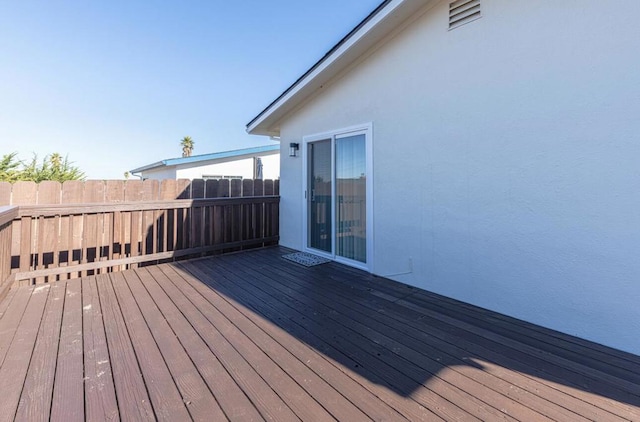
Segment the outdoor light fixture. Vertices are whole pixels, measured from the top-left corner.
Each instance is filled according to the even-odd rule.
[[[291,142],[289,148],[289,156],[291,157],[295,157],[297,156],[297,152],[299,149],[299,143],[295,143]]]

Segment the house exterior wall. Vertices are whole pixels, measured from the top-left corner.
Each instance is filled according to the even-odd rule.
[[[300,142],[305,136],[370,122],[373,126],[374,273],[633,353],[640,353],[640,201],[640,54],[640,43],[634,18],[640,13],[640,2],[564,1],[515,2],[507,0],[482,0],[483,18],[448,32],[448,1],[438,2],[336,79],[281,122],[281,244],[298,249],[303,248],[303,159],[287,157],[288,142]]]
[[[146,170],[141,173],[142,179],[164,180],[165,179],[177,179],[176,172],[176,167],[161,167],[154,169]]]
[[[186,165],[177,166],[177,174],[178,178],[184,178],[188,179],[201,178],[205,175],[240,176],[243,178],[253,179],[254,175],[254,161],[252,157],[236,160],[230,160],[208,165],[193,167]],[[275,179],[279,178],[280,154],[272,154],[261,157],[263,165],[263,179]]]
[[[253,156],[248,158],[238,159],[232,158],[208,165],[186,164],[175,166],[164,167],[142,172],[143,178],[158,179],[192,179],[201,178],[205,175],[238,176],[250,179],[254,178],[254,163]],[[263,167],[263,179],[278,179],[280,172],[280,155],[276,153],[268,155],[261,156]]]

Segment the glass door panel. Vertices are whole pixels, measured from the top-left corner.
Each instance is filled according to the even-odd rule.
[[[336,255],[345,258],[365,263],[367,255],[366,246],[366,190],[367,185],[366,180],[367,171],[366,166],[366,139],[364,134],[354,135],[336,139],[335,162],[336,186],[335,190],[336,200]]]
[[[308,213],[308,247],[332,253],[332,238],[333,234],[332,215],[332,209],[333,205],[332,196],[333,175],[332,162],[332,140],[323,140],[308,144]]]

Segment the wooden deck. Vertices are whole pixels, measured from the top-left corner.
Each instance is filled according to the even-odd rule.
[[[640,357],[620,352],[332,263],[308,269],[280,258],[285,248],[272,248],[225,256],[155,266],[12,290],[0,306],[0,420],[40,421],[109,420],[303,420],[324,421],[399,420],[640,421]]]

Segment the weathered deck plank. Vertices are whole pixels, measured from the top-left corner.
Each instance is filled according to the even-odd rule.
[[[280,258],[288,249],[274,248],[225,256],[159,265],[12,290],[0,305],[0,420],[231,420],[235,421],[358,420],[467,420],[640,421],[640,358],[466,304],[333,263],[307,269]]]
[[[196,420],[212,420],[221,421],[226,419],[225,415],[203,380],[173,331],[141,282],[137,274],[133,272],[125,272],[123,274],[129,288],[155,341],[179,392],[192,418]],[[162,362],[156,362],[159,366]]]
[[[340,344],[342,349],[364,365],[376,369],[389,384],[400,383],[402,391],[409,392],[414,399],[440,416],[445,419],[461,419],[470,420],[476,418],[480,420],[513,420],[508,414],[500,412],[473,396],[440,378],[431,378],[428,388],[423,386],[425,372],[408,360],[395,359],[388,350],[363,336],[358,327],[346,327],[340,323],[348,320],[338,320],[337,324],[327,321],[336,321],[337,316],[325,311],[316,294],[314,294],[313,305],[309,304],[307,292],[298,296],[288,287],[276,280],[277,277],[269,277],[258,271],[249,270],[244,276],[248,280],[257,280],[253,287],[257,289],[267,285],[269,290],[286,295],[281,301],[290,305],[291,318],[302,324],[311,323],[319,329],[323,329],[334,338],[333,343]],[[234,271],[244,271],[243,266],[234,266]],[[238,276],[232,276],[235,280]]]
[[[27,289],[18,289],[16,295],[12,299],[10,304],[7,308],[3,317],[0,321],[0,366],[2,366],[9,348],[10,347],[19,324],[23,316],[31,295],[31,290]]]
[[[333,387],[304,364],[279,343],[269,336],[213,291],[203,286],[199,280],[189,278],[185,279],[203,296],[230,321],[234,321],[236,326],[245,334],[267,355],[281,368],[292,377],[297,380],[303,380],[299,384],[304,389],[338,420],[361,420],[366,419],[366,415],[359,409],[337,392]],[[205,272],[200,275],[206,276]],[[291,337],[289,341],[295,340]]]
[[[178,281],[179,289],[172,279],[170,283],[164,283],[162,287],[184,314],[189,321],[200,334],[209,347],[232,376],[264,417],[266,419],[277,421],[295,421],[299,419],[271,387],[218,330],[216,325],[206,318],[204,311],[199,305],[205,301],[196,294],[192,296],[193,302],[189,299],[188,292]]]
[[[103,319],[102,309],[95,276],[82,278],[84,362],[86,420],[99,421],[104,420],[109,421],[119,419],[119,414],[109,353]]]
[[[346,397],[356,406],[368,415],[372,420],[393,420],[401,418],[401,412],[381,400],[368,390],[349,377],[344,377],[345,374],[312,348],[299,341],[286,331],[246,307],[250,305],[248,301],[241,305],[230,300],[212,290],[204,290],[202,294],[218,303],[222,300],[228,300],[227,307],[232,307],[274,339],[280,345],[288,350],[295,358],[304,363],[315,373],[343,395],[346,401]],[[209,275],[196,269],[190,265],[188,270],[207,280]],[[421,418],[433,415],[423,411],[412,416]],[[179,276],[189,282],[190,277],[183,273]],[[212,285],[212,279],[206,283]],[[171,268],[166,268],[165,271],[171,271]],[[335,415],[340,419],[341,415]]]
[[[82,302],[81,279],[74,279],[66,282],[66,290],[65,299],[57,358],[57,362],[51,411],[51,421],[84,421],[84,381],[82,327]]]
[[[455,331],[460,323],[459,318],[452,317],[448,318],[438,313],[428,310],[433,306],[414,306],[410,308],[416,312],[410,312],[403,304],[407,303],[406,292],[402,292],[400,299],[391,295],[389,300],[382,301],[370,298],[371,294],[377,296],[370,285],[361,284],[352,279],[348,279],[349,290],[341,294],[349,309],[357,309],[361,306],[370,306],[363,313],[379,321],[385,313],[395,317],[402,323],[394,328],[398,329],[411,325],[417,329],[417,333],[426,329],[429,333],[427,342],[431,344],[435,343],[433,333],[444,333],[452,344],[468,344],[468,336],[475,336],[476,340],[472,345],[482,344],[486,339],[477,335],[478,327],[471,325],[465,325],[466,330]],[[602,403],[604,407],[624,418],[628,418],[636,412],[627,405],[613,401],[605,397],[595,396],[586,392],[577,391],[573,388],[551,382],[551,386],[567,393],[564,398],[571,400],[577,398],[572,407],[572,411],[580,411],[585,408],[584,416],[600,413],[598,409],[594,409],[590,402]],[[336,300],[344,286],[345,280],[337,281],[328,278],[319,271],[319,279],[328,287],[323,294],[338,295],[332,296],[332,300]],[[510,363],[500,359],[501,364],[507,364],[507,368],[518,368],[524,373],[533,372],[537,375],[541,374],[544,380],[545,373],[538,370],[539,363],[535,362],[530,366],[524,365],[516,359],[511,359]],[[498,340],[485,347],[487,351],[496,357],[496,350],[503,353],[507,356],[513,356],[513,350],[507,348]],[[289,279],[293,285],[312,280],[314,276],[302,277],[297,276]],[[563,405],[563,395],[556,390],[546,398],[554,397],[559,406]],[[297,275],[300,270],[290,266],[287,270]],[[578,378],[574,385],[579,388],[582,379]],[[535,387],[529,390],[538,394],[540,387]],[[470,355],[462,353],[461,359],[469,359]],[[339,274],[331,271],[331,275],[337,275],[340,280]],[[428,319],[426,315],[434,316],[433,320]],[[616,408],[621,408],[621,412],[616,412]],[[363,277],[361,272],[357,277]],[[495,334],[489,330],[489,335]],[[609,418],[615,417],[608,414]],[[542,408],[536,408],[537,412]]]
[[[113,375],[116,394],[120,416],[122,420],[141,421],[154,421],[155,417],[145,385],[134,349],[110,279],[108,275],[97,275],[96,279],[105,325],[105,331],[110,357],[111,368]]]
[[[193,285],[186,285],[181,289],[185,294],[202,312],[205,316],[232,345],[268,384],[296,414],[301,420],[334,420],[330,413],[325,409],[309,394],[295,380],[273,361],[271,357],[265,353],[244,333],[229,320],[198,291]]]
[[[163,291],[161,285],[165,285],[170,282],[157,266],[152,266],[138,272],[142,283],[149,292],[176,334],[179,340],[190,356],[211,391],[219,402],[225,414],[230,420],[239,421],[259,421],[264,419],[231,376],[224,368],[216,356],[208,347],[204,341],[167,294]]]
[[[60,282],[51,285],[48,299],[43,319],[33,353],[16,416],[16,421],[35,422],[44,422],[49,420],[55,375],[59,337],[63,311],[66,288],[66,282]]]
[[[157,419],[170,421],[191,419],[171,374],[135,300],[126,283],[123,272],[110,274],[117,299],[134,348],[151,402]]]
[[[0,385],[0,420],[9,421],[13,419],[19,404],[22,389],[37,338],[38,333],[49,291],[49,286],[42,286],[32,293],[26,309],[6,354],[3,364],[0,369],[0,377],[3,381]]]

